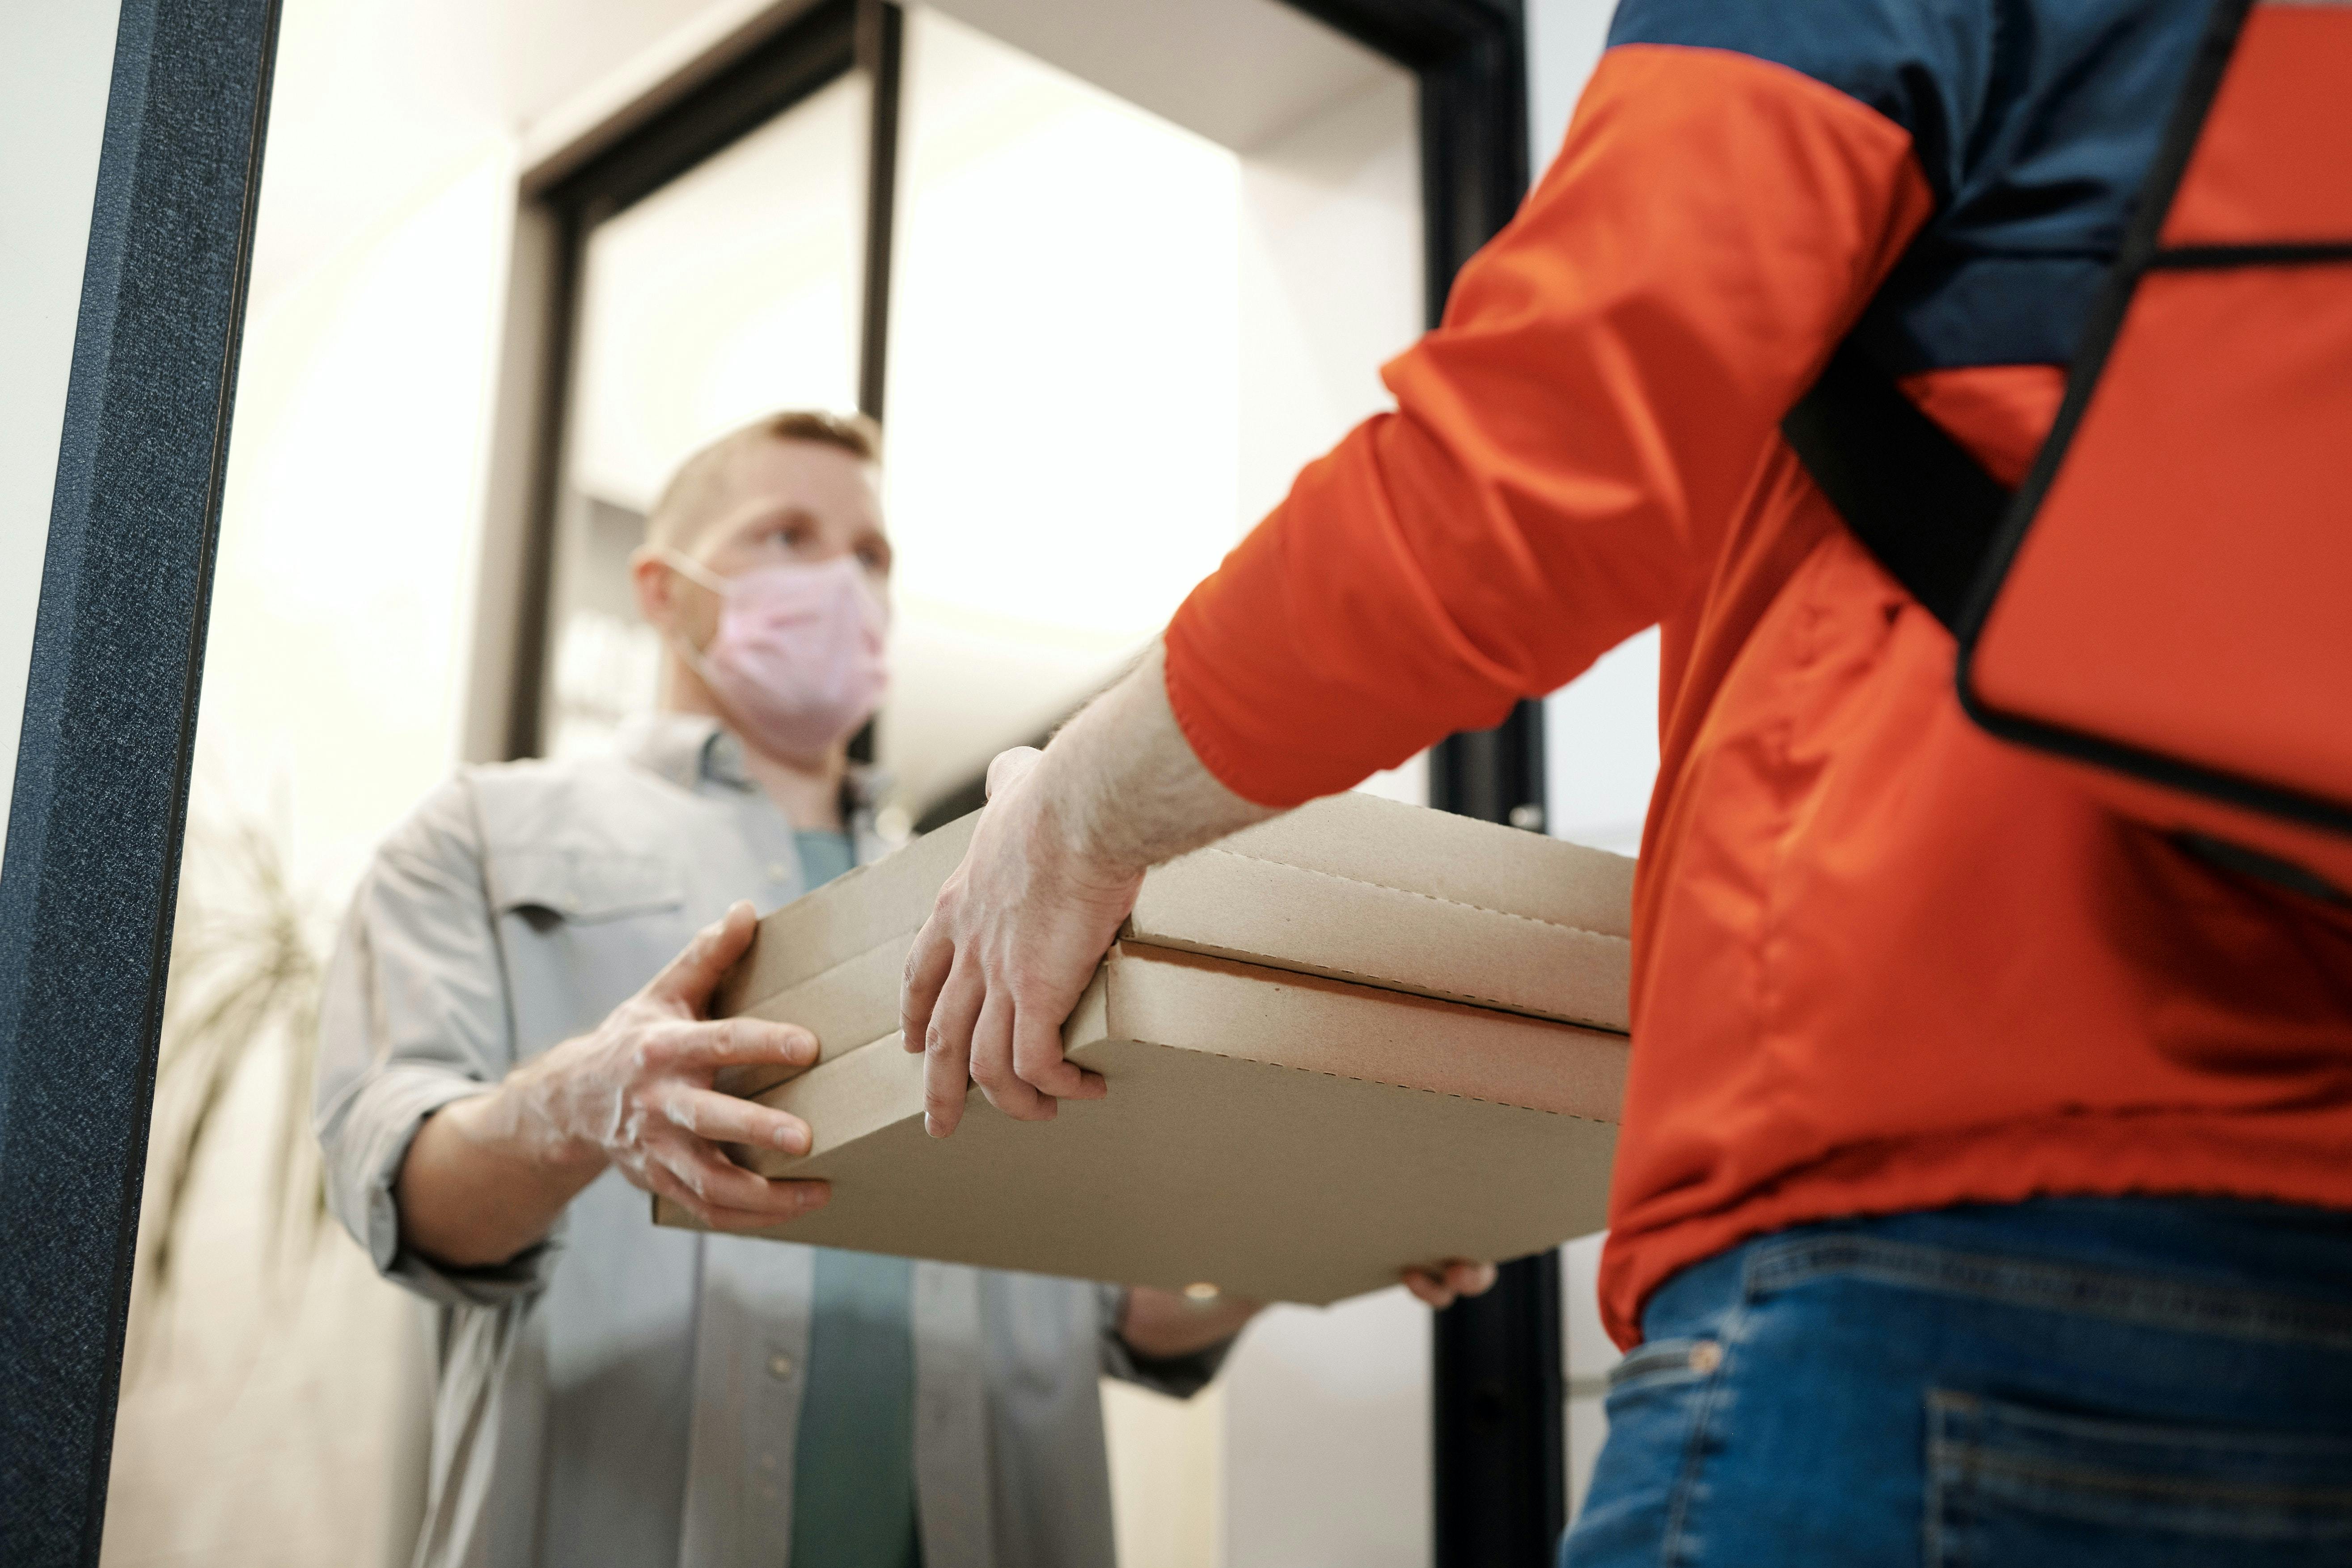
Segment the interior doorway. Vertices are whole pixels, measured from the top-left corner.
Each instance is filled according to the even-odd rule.
[[[1433,320],[1454,268],[1508,216],[1527,176],[1517,7],[1486,0],[817,0],[698,86],[534,193],[554,230],[537,501],[508,713],[510,755],[592,749],[655,700],[660,648],[620,584],[655,495],[682,457],[731,426],[781,406],[859,407],[885,425],[887,509],[897,552],[892,697],[863,744],[885,776],[885,836],[908,836],[976,807],[985,761],[1003,746],[1039,739],[1146,647],[1189,589],[1282,494],[1296,469],[1386,401],[1377,368]],[[1558,1265],[1521,1265],[1496,1300],[1440,1328],[1400,1292],[1263,1316],[1213,1392],[1182,1407],[1121,1388],[1109,1404],[1123,1561],[1131,1568],[1545,1562],[1559,1521]],[[1543,799],[1540,734],[1530,717],[1373,784],[1383,793],[1505,819]]]

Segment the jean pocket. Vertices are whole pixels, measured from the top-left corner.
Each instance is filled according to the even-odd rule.
[[[2204,1568],[2218,1563],[2260,1568],[2352,1563],[2352,1441],[2325,1436],[2115,1420],[2049,1410],[1937,1388],[1928,1393],[1926,1517],[1927,1560],[1931,1568]]]
[[[1702,1379],[1713,1373],[1721,1364],[1724,1353],[1719,1342],[1710,1338],[1686,1338],[1647,1342],[1623,1357],[1609,1371],[1609,1398],[1613,1403],[1622,1394]]]

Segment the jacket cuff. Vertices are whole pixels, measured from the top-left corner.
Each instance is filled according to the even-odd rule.
[[[1168,1358],[1146,1357],[1135,1352],[1118,1333],[1129,1291],[1124,1287],[1100,1284],[1097,1289],[1101,1325],[1101,1369],[1105,1374],[1180,1399],[1189,1399],[1213,1379],[1235,1342],[1236,1334],[1190,1354]]]
[[[375,1078],[361,1103],[352,1107],[347,1131],[356,1134],[355,1187],[346,1192],[342,1217],[380,1275],[429,1300],[448,1306],[498,1307],[542,1289],[550,1277],[558,1247],[552,1236],[501,1264],[464,1269],[436,1264],[402,1244],[395,1185],[409,1148],[425,1121],[447,1104],[483,1092],[486,1086],[473,1079],[440,1070],[391,1068]]]

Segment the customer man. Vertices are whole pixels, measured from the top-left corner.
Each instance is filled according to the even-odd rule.
[[[845,747],[878,700],[889,547],[878,514],[874,434],[864,422],[797,413],[767,419],[689,458],[656,508],[633,574],[641,611],[669,646],[663,710],[602,758],[470,769],[435,794],[384,845],[357,893],[324,998],[317,1116],[333,1207],[385,1275],[441,1306],[425,1565],[790,1565],[793,1568],[1108,1568],[1113,1554],[1097,1378],[1106,1371],[1187,1394],[1206,1381],[1249,1307],[653,1227],[646,1192],[673,1198],[718,1233],[772,1226],[823,1203],[824,1183],[768,1181],[728,1163],[719,1142],[806,1150],[811,1131],[794,1118],[712,1091],[713,1071],[731,1063],[808,1063],[817,1042],[786,1024],[704,1021],[710,989],[750,940],[753,902],[772,906],[850,867],[861,825]]]
[[[1451,730],[1493,724],[1642,626],[1664,622],[1663,760],[1637,879],[1633,1058],[1601,1293],[1626,1361],[1571,1563],[2128,1564],[2343,1561],[2352,1521],[2352,914],[2231,876],[2099,808],[2059,769],[1975,730],[1953,698],[1953,641],[1844,531],[1775,430],[1849,329],[1994,471],[2017,479],[2051,422],[2068,360],[2208,15],[2204,0],[1626,0],[1560,155],[1512,225],[1460,275],[1443,326],[1387,368],[1398,407],[1349,435],[1181,607],[1157,658],[1035,752],[999,759],[996,798],[909,961],[907,1038],[926,1043],[932,1131],[952,1131],[969,1077],[1014,1117],[1088,1089],[1053,1031],[1150,863],[1391,764]]]

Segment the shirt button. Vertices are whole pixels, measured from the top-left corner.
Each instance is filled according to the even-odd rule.
[[[767,1369],[771,1375],[779,1380],[789,1379],[794,1369],[794,1363],[790,1356],[781,1353],[771,1355],[767,1363]]]
[[[780,882],[789,880],[789,868],[782,861],[770,862],[766,868],[767,876],[772,880]]]

